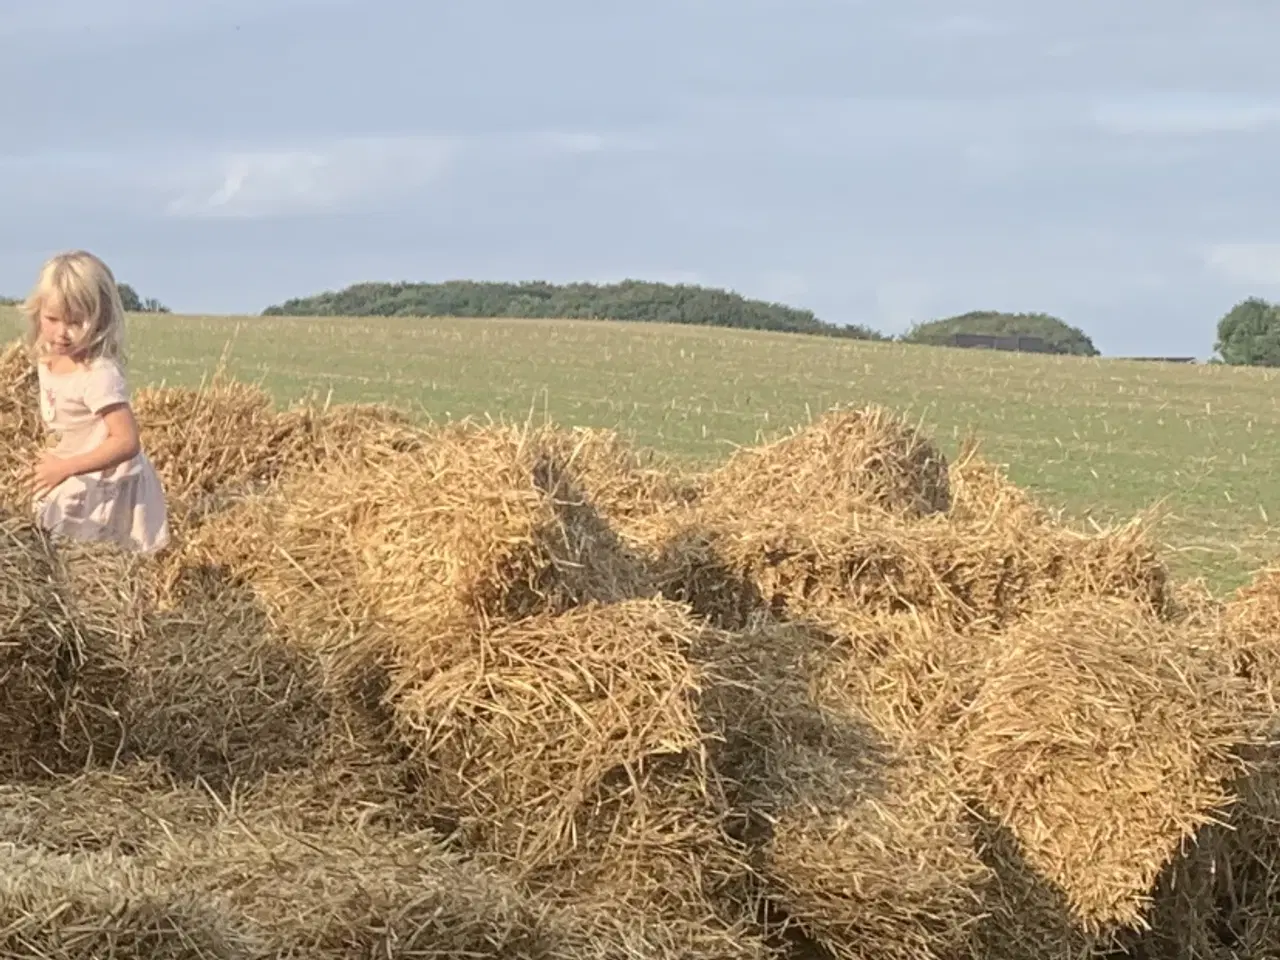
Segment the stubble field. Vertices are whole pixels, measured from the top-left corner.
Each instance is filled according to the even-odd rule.
[[[1268,960],[1280,955],[1279,570],[1250,575],[1270,557],[1266,500],[1277,435],[1267,373],[985,354],[618,324],[141,317],[133,321],[135,403],[145,444],[170,497],[174,544],[152,561],[43,537],[18,474],[0,475],[0,834],[0,955],[70,960],[363,958],[461,960]],[[15,465],[34,461],[43,440],[34,370],[12,344],[0,355],[0,419]],[[1145,522],[1082,536],[1041,508],[1062,503],[1077,521],[1130,517],[1165,497],[1174,552],[1158,549]],[[358,401],[389,403],[421,418],[473,422],[420,427]],[[986,439],[985,455],[941,461],[972,431]],[[653,446],[685,463],[651,465],[633,446]],[[795,437],[725,454],[796,424]],[[1223,594],[1216,598],[1179,576],[1199,573]],[[230,377],[198,389],[226,355]],[[487,425],[483,415],[553,423]]]
[[[831,341],[819,338],[680,327],[613,323],[393,318],[323,319],[136,316],[129,318],[133,384],[196,385],[225,358],[231,376],[263,383],[281,404],[330,391],[335,402],[388,402],[425,418],[547,416],[562,424],[616,428],[638,445],[654,447],[688,464],[720,461],[734,447],[802,423],[835,404],[882,403],[920,422],[950,455],[970,431],[980,438],[985,457],[1007,465],[1011,478],[1082,523],[1113,521],[1156,507],[1164,518],[1157,531],[1172,552],[1171,565],[1179,576],[1204,576],[1218,592],[1235,586],[1278,555],[1270,518],[1280,511],[1280,415],[1274,374],[1268,371],[1018,355]],[[9,337],[20,330],[16,311],[3,310],[0,321]]]

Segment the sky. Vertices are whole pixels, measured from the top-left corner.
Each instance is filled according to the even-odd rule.
[[[9,4],[0,23],[0,123],[9,133],[0,149],[0,293],[22,296],[46,256],[84,246],[104,256],[121,280],[183,313],[257,313],[270,304],[362,281],[529,280],[610,282],[628,277],[710,285],[810,309],[822,319],[900,333],[914,323],[976,309],[1049,312],[1086,331],[1105,354],[1210,356],[1218,318],[1248,295],[1280,300],[1280,73],[1273,67],[1280,6],[1272,0],[1073,0],[1072,4],[984,0],[282,0],[47,0]]]

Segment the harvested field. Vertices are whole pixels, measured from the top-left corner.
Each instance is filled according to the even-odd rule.
[[[1280,918],[1270,892],[1280,880],[1280,764],[1267,737],[1275,725],[1280,589],[1268,573],[1225,602],[1173,577],[1144,520],[1090,532],[1073,529],[967,447],[949,463],[917,425],[879,408],[835,410],[699,475],[647,457],[607,431],[472,422],[420,427],[380,408],[275,407],[256,389],[224,378],[197,390],[166,387],[138,397],[151,413],[148,442],[176,501],[174,547],[152,562],[47,543],[21,511],[0,519],[0,718],[8,726],[0,761],[0,954],[37,957],[405,958],[978,960],[1264,958],[1280,954]],[[7,358],[0,421],[18,443],[38,443],[24,412],[21,367]],[[234,423],[237,439],[212,442],[211,423]]]

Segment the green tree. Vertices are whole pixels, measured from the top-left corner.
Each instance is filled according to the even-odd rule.
[[[1280,306],[1252,297],[1237,304],[1221,318],[1218,324],[1215,351],[1225,364],[1233,365],[1280,367]]]
[[[901,337],[902,342],[950,346],[956,334],[1039,337],[1044,340],[1047,348],[1051,353],[1084,356],[1098,356],[1099,352],[1088,335],[1078,328],[1050,315],[1041,313],[1011,313],[995,311],[974,311],[964,314],[915,325]]]
[[[118,288],[124,308],[127,312],[158,313],[170,313],[169,308],[153,298],[142,299],[133,287],[127,283],[118,283]]]
[[[838,325],[819,320],[811,311],[747,298],[734,292],[691,285],[675,285],[631,280],[603,285],[584,283],[557,285],[544,282],[517,283],[453,281],[438,283],[362,283],[308,297],[291,299],[262,311],[264,316],[420,316],[588,319],[686,324],[805,333],[853,339],[882,340],[884,335],[860,325]]]

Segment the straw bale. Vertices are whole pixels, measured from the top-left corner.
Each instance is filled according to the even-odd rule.
[[[283,431],[292,444],[292,452],[284,459],[291,469],[309,468],[339,458],[358,455],[375,458],[393,452],[408,452],[420,448],[429,441],[429,433],[418,426],[404,413],[386,404],[377,403],[333,405],[309,402],[280,411],[278,418]]]
[[[162,761],[133,759],[110,770],[96,770],[39,783],[0,786],[0,840],[62,854],[104,851],[133,856],[152,856],[175,839],[223,828],[229,821],[256,820],[285,823],[301,833],[324,834],[332,830],[375,828],[417,831],[426,828],[426,818],[409,816],[405,780],[396,781],[393,769],[372,763],[366,768],[328,764],[270,774],[220,796],[203,784],[180,783]]]
[[[68,585],[75,622],[100,648],[107,644],[115,653],[118,676],[111,691],[122,755],[162,760],[176,777],[224,790],[240,779],[254,780],[272,771],[304,768],[353,738],[342,710],[346,703],[326,689],[320,660],[313,650],[295,647],[282,639],[252,591],[218,567],[193,561],[174,568],[176,602],[161,610],[150,604],[155,563],[103,543],[59,543],[55,550],[62,580]]]
[[[806,795],[779,815],[767,848],[766,870],[771,896],[829,952],[839,958],[897,957],[914,958],[948,957],[966,944],[983,911],[982,893],[991,873],[978,857],[962,800],[952,791],[950,770],[925,755],[900,754],[871,774],[855,767],[852,772],[835,766],[830,756],[797,753],[795,762],[811,769]]]
[[[679,606],[657,600],[635,600],[606,605],[593,604],[558,615],[545,615],[484,631],[451,636],[449,644],[435,643],[410,660],[408,650],[396,672],[391,695],[399,728],[424,769],[422,800],[435,810],[452,809],[473,845],[502,852],[532,869],[558,861],[583,832],[598,827],[615,813],[597,809],[613,790],[643,789],[645,761],[699,750],[703,742],[695,711],[699,677],[687,654],[704,629]]]
[[[257,781],[237,784],[235,796],[242,806],[257,811],[274,811],[299,831],[322,833],[334,828],[377,828],[386,830],[437,831],[445,834],[452,826],[451,821],[416,802],[421,775],[416,765],[404,756],[397,742],[388,740],[361,754],[348,751],[334,756],[323,756],[306,768],[270,772]]]
[[[281,430],[270,394],[257,386],[219,376],[197,389],[170,386],[146,387],[137,390],[131,401],[139,421],[141,443],[158,471],[168,498],[178,504],[191,504],[201,496],[267,478],[278,463],[287,433]]]
[[[982,916],[971,928],[967,948],[957,953],[978,960],[1088,960],[1092,958],[1118,960],[1131,956],[1124,949],[1132,946],[1132,940],[1112,932],[1088,932],[1078,923],[1064,894],[1028,864],[1012,834],[979,809],[971,810],[979,855],[992,874],[983,889]]]
[[[251,590],[272,613],[276,612],[257,584],[257,574],[285,562],[276,551],[279,517],[285,502],[271,490],[226,499],[217,509],[204,514],[197,523],[188,526],[175,536],[169,548],[156,556],[146,572],[146,585],[152,610],[159,612],[174,612],[184,604],[197,604],[226,586]],[[276,582],[268,577],[267,584]]]
[[[6,455],[11,463],[0,475],[0,509],[28,515],[31,509],[31,500],[26,484],[28,473],[45,441],[45,430],[39,415],[37,372],[22,343],[12,340],[0,353],[0,433],[5,439]]]
[[[1280,633],[1280,570],[1263,569],[1248,583],[1239,589],[1219,608],[1218,635],[1223,645],[1225,653],[1239,674],[1264,696],[1273,713],[1280,713],[1280,645],[1276,642]]]
[[[154,870],[107,852],[75,856],[52,854],[4,843],[0,848],[0,955],[48,960],[246,960],[262,956],[260,943],[238,926],[216,898],[200,898],[170,887]]]
[[[1275,851],[1264,846],[1255,851],[1230,843],[1228,837],[1234,826],[1209,825],[1181,845],[1178,856],[1167,865],[1155,887],[1146,927],[1130,936],[1125,956],[1143,960],[1225,960],[1274,956],[1280,946],[1277,929],[1272,926],[1274,883],[1269,880]],[[1238,805],[1232,812],[1231,822],[1238,825],[1242,813]]]
[[[63,608],[78,633],[103,653],[108,653],[116,660],[119,672],[127,671],[127,653],[143,634],[154,607],[156,572],[163,561],[154,556],[145,556],[123,548],[112,542],[51,537],[46,539],[51,559],[50,575]],[[124,679],[117,690],[123,695]]]
[[[1090,536],[1053,528],[1032,539],[1009,527],[980,532],[940,516],[909,522],[887,515],[852,516],[841,521],[817,516],[757,515],[732,519],[695,509],[673,519],[653,567],[663,592],[725,628],[737,628],[759,612],[821,619],[826,611],[841,607],[879,616],[911,612],[959,630],[980,626],[998,629],[1064,597],[1111,595],[1136,598],[1157,612],[1165,609],[1168,573],[1140,527],[1132,525]]]
[[[570,471],[590,501],[610,523],[630,534],[631,528],[658,513],[694,502],[701,493],[698,478],[684,473],[675,465],[651,450],[638,450],[628,445],[615,431],[580,427],[566,429],[549,425],[539,430],[538,444],[556,455],[563,470]]]
[[[703,645],[711,679],[702,703],[720,737],[710,751],[718,770],[733,784],[729,792],[744,822],[742,830],[750,847],[758,852],[765,894],[787,920],[834,957],[949,957],[967,941],[968,931],[980,916],[980,895],[990,873],[979,859],[946,756],[927,748],[922,739],[889,736],[877,728],[854,691],[832,683],[831,673],[853,657],[847,643],[796,624],[758,623],[713,645]],[[874,651],[867,650],[862,662],[873,663]]]
[[[419,650],[436,634],[446,644],[453,625],[483,625],[566,609],[588,601],[610,601],[646,593],[642,567],[550,456],[519,430],[463,425],[434,433],[422,448],[372,461],[347,457],[290,479],[278,496],[244,507],[246,532],[230,544],[208,548],[236,552],[244,567],[241,573],[270,604],[275,618],[300,635],[323,636],[325,644],[347,646],[353,658],[389,660],[395,637],[408,637]]]
[[[428,833],[405,833],[393,836],[370,830],[334,829],[315,835],[296,833],[282,821],[250,814],[217,830],[179,838],[158,861],[159,868],[184,886],[227,897],[235,910],[249,921],[266,942],[265,956],[294,958],[359,957],[522,960],[623,960],[708,955],[654,950],[652,931],[628,928],[627,920],[643,920],[616,909],[611,917],[600,904],[561,905],[498,872],[488,859],[463,862]]]
[[[874,767],[878,737],[866,723],[833,713],[817,698],[815,681],[835,661],[835,643],[820,632],[798,625],[761,619],[733,632],[706,630],[693,649],[692,658],[703,679],[698,709],[707,738],[708,757],[728,793],[736,822],[731,831],[754,844],[767,834],[770,823],[783,807],[805,793],[805,768],[796,764],[796,750],[805,749],[812,757],[827,756],[832,763],[849,770]]]
[[[305,768],[319,757],[329,738],[347,733],[336,713],[338,707],[326,693],[318,658],[283,641],[271,626],[257,601],[248,591],[210,575],[211,588],[203,597],[189,600],[176,611],[152,615],[128,651],[129,689],[125,712],[129,749],[135,755],[163,760],[176,777],[188,781],[199,780],[218,790],[241,780],[255,780],[270,772]]]
[[[209,516],[155,566],[152,585],[156,611],[180,615],[185,608],[198,610],[229,591],[243,599],[242,608],[257,608],[271,633],[305,660],[318,660],[323,682],[330,695],[349,702],[360,710],[376,713],[387,684],[386,661],[374,640],[388,637],[374,611],[374,600],[357,589],[360,556],[337,549],[304,568],[290,552],[305,556],[293,544],[285,516],[290,503],[275,491],[242,497],[222,511]],[[327,531],[336,539],[341,529]]]
[[[982,684],[982,666],[992,646],[1002,641],[999,632],[974,629],[961,633],[916,614],[870,615],[858,609],[837,608],[824,612],[820,628],[834,645],[821,668],[809,675],[814,697],[828,710],[865,719],[885,741],[901,749],[927,750],[944,759],[960,747],[958,724]]]
[[[643,570],[584,494],[575,476],[544,446],[514,429],[462,429],[438,435],[430,449],[341,480],[335,486],[365,500],[351,536],[362,552],[361,587],[377,597],[386,617],[393,623],[414,626],[452,618],[482,624],[566,610],[589,601],[610,602],[644,593]]]
[[[565,451],[572,447],[594,473],[596,485],[621,501],[656,481],[609,472],[621,448],[552,432],[528,433],[505,427],[485,428],[466,423],[417,433],[411,450],[370,442],[358,451],[339,451],[310,470],[289,474],[278,488],[239,498],[184,539],[164,565],[157,591],[166,603],[176,602],[173,592],[184,571],[195,565],[224,567],[239,583],[252,584],[277,619],[297,628],[298,634],[377,633],[437,625],[446,620],[483,624],[568,608],[590,600],[615,600],[647,592],[642,561],[625,547],[580,488]],[[632,493],[618,493],[619,483]]]
[[[29,441],[37,441],[43,436],[43,427],[38,410],[38,376],[35,366],[21,340],[12,340],[0,352],[0,421],[6,436],[15,440],[19,438]]]
[[[984,666],[983,686],[963,717],[961,767],[969,790],[1016,838],[1028,864],[1062,891],[1087,931],[1140,925],[1158,876],[1185,838],[1220,816],[1231,799],[1230,782],[1243,768],[1237,748],[1258,738],[1266,715],[1218,654],[1214,640],[1164,623],[1130,600],[1089,598],[1048,611],[1010,630]]]
[[[634,591],[640,571],[588,504],[560,500],[565,483],[514,431],[487,431],[465,426],[441,432],[419,451],[394,454],[381,463],[352,459],[334,461],[310,475],[294,475],[280,493],[247,498],[193,532],[169,566],[161,591],[178,610],[185,596],[207,590],[193,571],[222,570],[228,582],[251,589],[288,645],[318,658],[325,688],[353,714],[373,717],[372,731],[377,735],[391,668],[401,661],[450,663],[456,640],[489,623],[567,608],[581,601],[622,597]]]
[[[951,498],[949,515],[955,520],[976,525],[998,524],[1029,529],[1042,528],[1053,522],[1051,516],[1029,493],[1012,482],[1004,468],[983,458],[975,441],[967,440],[949,467]]]
[[[1246,751],[1252,768],[1232,786],[1238,797],[1225,824],[1210,824],[1199,831],[1193,842],[1188,842],[1158,883],[1151,915],[1151,928],[1139,942],[1145,956],[1167,960],[1198,960],[1203,957],[1272,957],[1280,955],[1280,902],[1275,894],[1280,887],[1280,744],[1271,740]]]
[[[174,514],[174,526],[179,529],[219,505],[222,498],[263,488],[289,471],[309,468],[330,459],[384,446],[395,449],[413,446],[417,435],[406,417],[385,406],[317,406],[312,404],[278,412],[269,393],[258,386],[230,379],[220,369],[211,380],[197,389],[168,386],[140,388],[132,402],[139,417],[142,444],[159,473]]]
[[[943,621],[964,623],[976,616],[959,594],[956,573],[939,552],[923,549],[927,531],[921,524],[899,524],[888,518],[854,518],[844,523],[812,516],[763,516],[735,520],[703,514],[673,531],[657,562],[664,594],[691,607],[725,629],[737,629],[761,613],[802,615],[836,606],[854,606],[878,613],[918,608]],[[945,536],[950,528],[935,526],[930,529]]]
[[[467,850],[499,855],[556,901],[662,914],[661,940],[682,955],[750,956],[763,949],[746,931],[755,914],[743,849],[726,835],[727,801],[705,755],[707,735],[700,724],[698,699],[703,681],[691,655],[710,630],[679,606],[662,600],[627,600],[583,607],[453,636],[449,645],[436,642],[413,658],[405,649],[390,695],[401,731],[421,767],[416,800],[437,817],[452,819],[455,841]]]
[[[1227,606],[1226,601],[1215,593],[1203,578],[1180,580],[1173,583],[1169,591],[1166,617],[1169,623],[1212,632],[1220,632]]]
[[[21,780],[74,771],[110,761],[120,749],[123,735],[118,710],[124,677],[118,636],[83,629],[68,598],[68,580],[60,557],[35,524],[23,519],[0,518],[0,722],[6,734],[0,742],[0,780]]]
[[[41,783],[0,786],[0,842],[36,848],[58,855],[102,851],[129,856],[154,850],[177,832],[210,828],[220,821],[222,806],[206,791],[198,787],[176,784],[162,766],[150,760],[123,763],[111,770],[94,770]]]
[[[768,951],[758,924],[761,902],[746,848],[727,834],[727,801],[719,781],[686,758],[661,758],[647,763],[630,784],[618,773],[610,778],[608,802],[592,810],[590,821],[573,849],[558,863],[537,872],[512,864],[539,894],[572,909],[618,913],[634,936],[643,930],[646,951],[654,956],[736,958],[762,957]]]
[[[883,510],[914,517],[947,511],[950,501],[946,459],[931,440],[896,415],[878,406],[855,409],[835,407],[802,429],[757,447],[740,449],[706,478],[705,499],[733,515],[750,509],[770,513],[844,515],[872,510]]]

